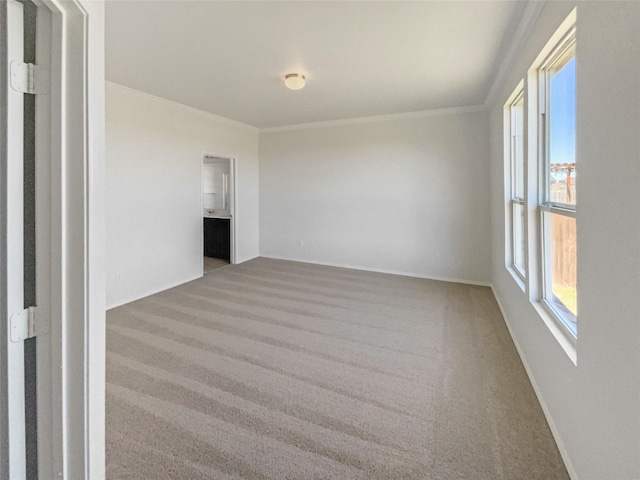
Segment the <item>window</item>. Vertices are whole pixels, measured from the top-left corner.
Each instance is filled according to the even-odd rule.
[[[514,92],[505,106],[505,158],[506,168],[509,173],[509,180],[507,188],[510,196],[509,215],[511,220],[507,240],[507,264],[518,277],[524,281],[526,274],[525,260],[526,256],[525,201],[524,123],[524,95],[523,82],[521,82]]]
[[[541,169],[539,178],[541,195],[540,209],[541,258],[542,301],[553,316],[576,337],[577,333],[576,237],[577,169],[575,146],[576,68],[575,45],[575,27],[572,27],[544,61],[538,70],[539,108],[539,154]]]

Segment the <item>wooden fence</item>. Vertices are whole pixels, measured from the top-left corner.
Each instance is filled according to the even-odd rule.
[[[551,215],[552,255],[553,283],[559,285],[576,288],[576,220],[577,219],[560,215]]]

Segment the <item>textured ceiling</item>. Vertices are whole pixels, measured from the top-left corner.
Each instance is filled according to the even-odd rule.
[[[106,58],[107,80],[251,125],[263,128],[312,122],[482,104],[526,6],[525,1],[364,2],[302,1],[298,2],[128,1],[108,1],[106,8]],[[307,76],[307,86],[298,92],[284,88],[283,76],[291,72],[301,72]]]

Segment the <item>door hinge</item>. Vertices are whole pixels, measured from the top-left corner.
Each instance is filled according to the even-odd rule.
[[[11,62],[11,87],[15,90],[23,93],[32,94],[48,94],[50,89],[49,71],[44,67],[29,63],[15,62]]]
[[[11,341],[15,343],[19,342],[25,339],[48,333],[49,327],[48,319],[42,314],[42,310],[36,306],[32,306],[19,312],[14,313],[10,318]]]

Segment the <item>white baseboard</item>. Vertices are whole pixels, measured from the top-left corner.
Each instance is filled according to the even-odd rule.
[[[155,294],[178,286],[192,281],[202,277],[203,275],[201,272],[201,274],[164,285],[161,287],[150,290],[144,293],[144,294],[132,296],[125,299],[112,304],[107,305],[106,311],[132,302]]]
[[[135,295],[119,301],[113,304],[107,305],[106,310],[109,310],[155,294],[178,286],[192,281],[202,277],[204,274],[204,272],[200,273],[200,274],[180,280],[176,282],[172,282],[161,287],[153,289],[148,291],[143,294]],[[258,257],[256,255],[255,257],[247,258],[237,262],[234,264],[240,264]]]
[[[243,258],[239,260],[237,259],[235,260],[237,261],[232,264],[240,264],[254,259],[259,257],[259,255],[255,255],[247,258]]]
[[[562,440],[559,432],[543,397],[541,391],[533,374],[530,368],[512,328],[499,297],[493,285],[490,285],[509,332],[535,393],[540,404],[566,468],[571,480],[578,480],[577,474],[572,464],[571,460]]]
[[[292,261],[296,262],[336,267],[369,272],[388,274],[433,280],[481,286],[491,287],[491,283],[472,280],[468,280],[455,278],[433,276],[400,271],[395,270],[375,269],[367,268],[359,266],[329,262],[316,261],[287,257],[281,257],[269,255],[260,255],[260,257],[278,260]]]

